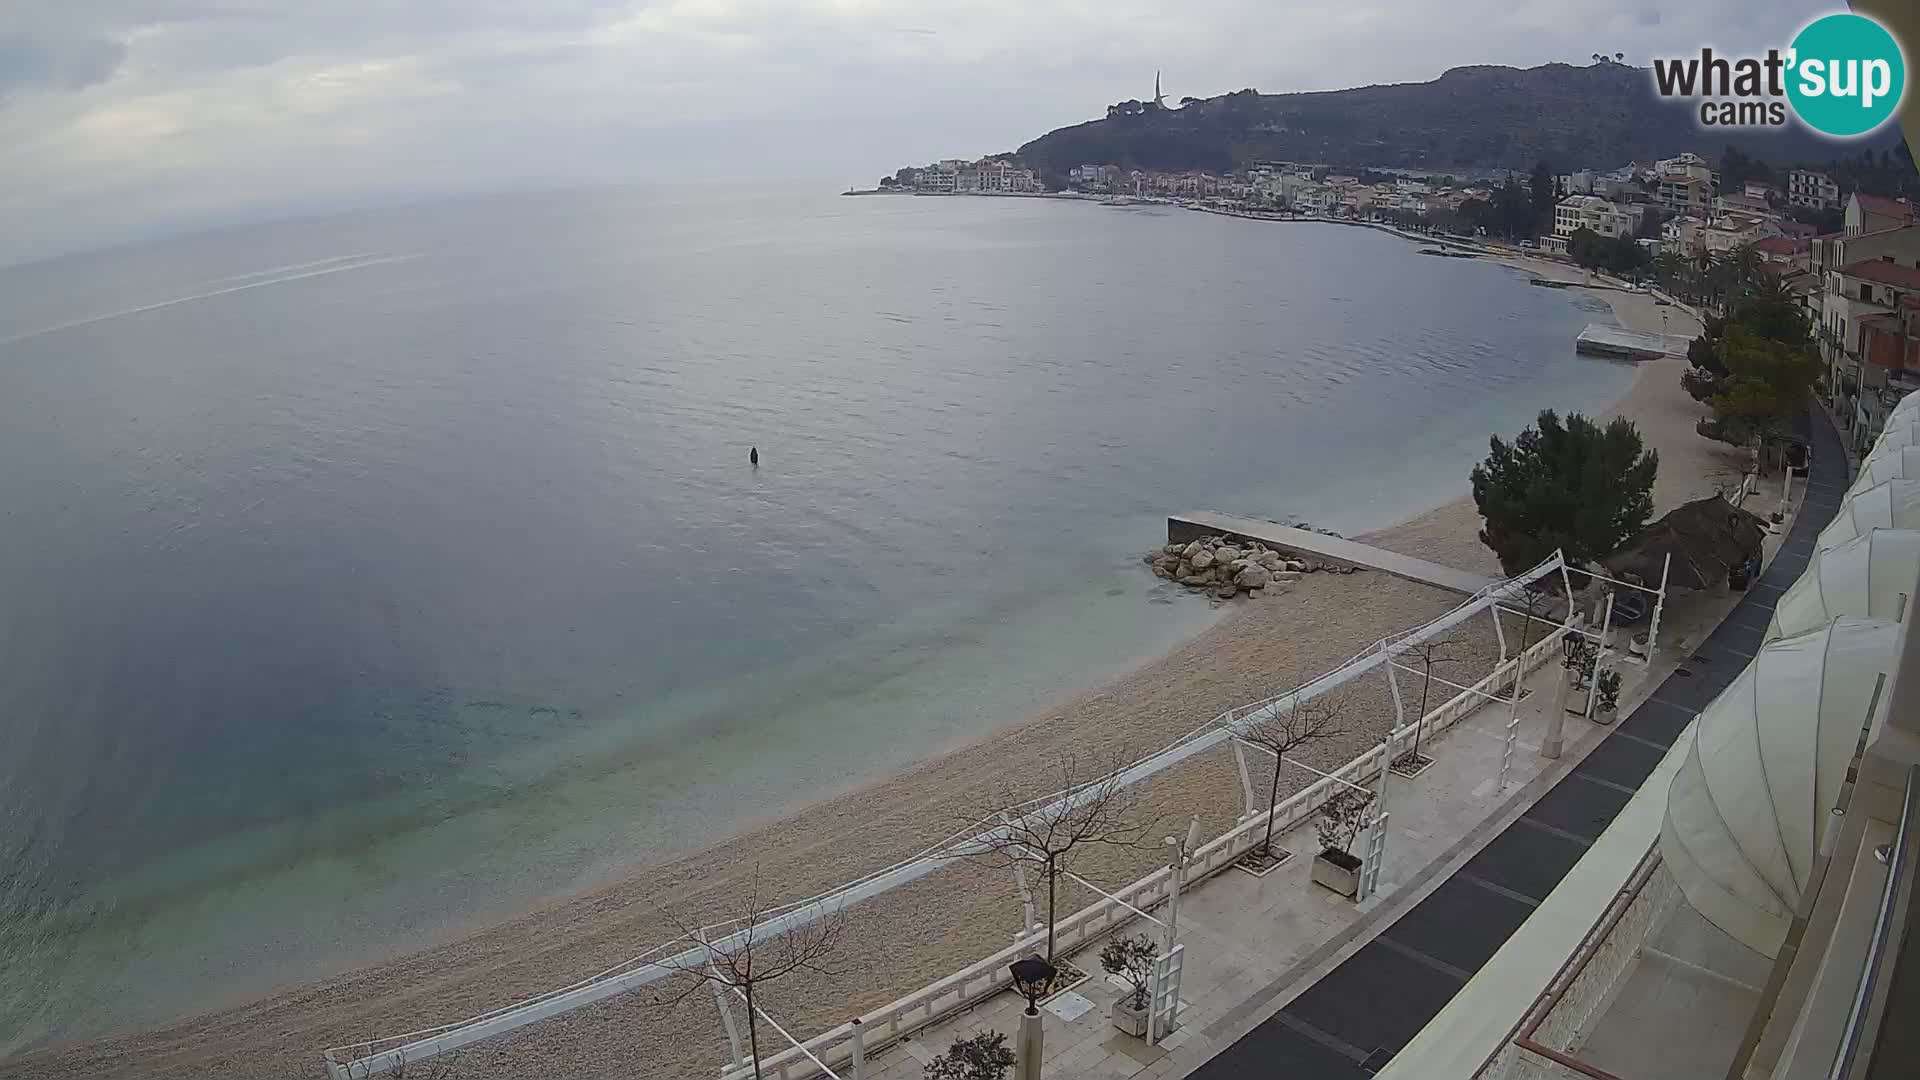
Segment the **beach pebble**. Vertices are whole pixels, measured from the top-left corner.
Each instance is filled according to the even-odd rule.
[[[1224,584],[1215,589],[1215,596],[1220,599],[1225,600],[1233,599],[1238,594],[1238,590],[1233,584]]]
[[[1215,560],[1215,554],[1210,550],[1204,548],[1188,555],[1188,560],[1196,570],[1202,570],[1211,567]]]
[[[1170,556],[1180,556],[1185,552],[1187,545],[1183,544],[1167,543],[1162,549],[1163,553]]]
[[[1236,547],[1223,545],[1215,550],[1214,557],[1219,561],[1226,563],[1232,563],[1244,557],[1243,552]]]
[[[1190,560],[1197,554],[1206,549],[1201,540],[1195,540],[1184,547],[1181,552],[1183,558]]]
[[[1251,565],[1243,564],[1232,582],[1236,585],[1243,588],[1263,588],[1271,578],[1268,570],[1255,564]]]

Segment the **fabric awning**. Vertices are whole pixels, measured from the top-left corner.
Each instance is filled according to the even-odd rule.
[[[1876,452],[1883,448],[1898,448],[1920,444],[1920,414],[1910,414],[1903,417],[1889,416],[1882,433],[1873,448]]]
[[[1841,616],[1867,616],[1895,621],[1920,597],[1914,594],[1920,590],[1920,531],[1876,528],[1834,547],[1816,550],[1802,576],[1779,598],[1767,632],[1767,639],[1790,636],[1821,627]]]
[[[1879,674],[1890,672],[1896,659],[1897,623],[1844,616],[1828,626],[1767,643],[1748,667],[1700,714],[1693,746],[1671,785],[1659,844],[1667,866],[1691,906],[1728,935],[1764,956],[1776,956],[1809,881],[1817,851],[1864,725]]]
[[[1920,528],[1920,480],[1897,479],[1885,481],[1847,494],[1835,518],[1821,533],[1816,542],[1816,548],[1823,549],[1834,547],[1876,528],[1909,529]]]
[[[1861,464],[1859,476],[1850,490],[1856,492],[1889,480],[1900,479],[1920,480],[1920,445],[1899,447],[1878,447]]]

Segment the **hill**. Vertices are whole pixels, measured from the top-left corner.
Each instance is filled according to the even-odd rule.
[[[1203,169],[1217,172],[1258,160],[1293,160],[1344,165],[1466,171],[1509,168],[1523,171],[1542,159],[1557,171],[1647,161],[1693,150],[1716,159],[1727,145],[1776,165],[1825,161],[1899,144],[1899,131],[1893,126],[1872,139],[1845,144],[1826,141],[1793,124],[1777,129],[1743,129],[1731,136],[1698,126],[1695,107],[1657,97],[1649,70],[1612,62],[1577,67],[1558,63],[1524,69],[1499,66],[1459,66],[1428,82],[1368,86],[1340,91],[1264,95],[1250,89],[1162,110],[1130,101],[1109,111],[1108,118],[1057,129],[1020,147],[1018,157],[1052,176],[1084,162],[1159,170]]]

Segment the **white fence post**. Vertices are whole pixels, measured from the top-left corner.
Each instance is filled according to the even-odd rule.
[[[710,958],[707,967],[712,976],[711,986],[716,1005],[721,1015],[732,1053],[732,1066],[736,1067],[746,1061],[746,1053],[743,1049],[739,1032],[723,989],[723,981]],[[699,935],[698,940],[705,941],[704,935]]]
[[[1176,945],[1166,955],[1158,959],[1154,965],[1149,1000],[1149,1021],[1148,1044],[1156,1044],[1177,1026],[1180,994],[1184,963],[1184,945]]]
[[[1586,718],[1590,721],[1594,720],[1598,685],[1603,663],[1607,656],[1615,594],[1610,591],[1607,595],[1601,629],[1596,645],[1595,664],[1593,676],[1589,681],[1586,708]]]
[[[1646,659],[1651,665],[1657,643],[1659,627],[1668,585],[1671,563],[1671,551],[1664,558],[1660,588],[1655,600],[1651,614],[1648,634]]]
[[[1395,722],[1392,730],[1396,732],[1406,727],[1406,717],[1403,699],[1398,683],[1394,656],[1388,650],[1384,639],[1380,647],[1385,657],[1385,664],[1395,711]],[[1424,717],[1415,717],[1415,724],[1424,722]]]
[[[851,1020],[850,1042],[851,1046],[851,1064],[852,1080],[864,1080],[865,1064],[863,1023],[860,1018],[856,1017]]]
[[[1021,935],[1032,931],[1036,924],[1037,917],[1035,901],[1021,860],[1016,858],[1011,861],[1011,867],[1022,904],[1023,914],[1023,923],[1019,934],[1015,935],[1016,939]],[[1011,824],[1011,819],[1004,812],[1000,815],[1004,823]]]
[[[1255,792],[1251,781],[1243,744],[1235,739],[1232,744],[1239,776],[1242,783],[1246,809],[1241,818],[1251,817],[1257,809]]]
[[[1381,741],[1379,748],[1379,785],[1370,819],[1365,858],[1362,867],[1355,900],[1364,900],[1376,890],[1384,857],[1389,816],[1387,804],[1395,739],[1390,735]]]
[[[1514,657],[1515,672],[1511,690],[1512,699],[1510,715],[1506,730],[1496,791],[1504,791],[1509,776],[1517,742],[1519,704],[1524,687],[1525,669],[1525,655]]]

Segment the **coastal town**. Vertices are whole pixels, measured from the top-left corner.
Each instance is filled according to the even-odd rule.
[[[1689,299],[1709,299],[1718,281],[1738,265],[1765,269],[1800,300],[1827,369],[1820,391],[1856,450],[1877,438],[1895,401],[1920,385],[1920,207],[1843,184],[1827,171],[1800,167],[1774,173],[1737,153],[1716,163],[1688,151],[1674,157],[1602,170],[1462,175],[1374,169],[1343,169],[1316,163],[1265,160],[1228,173],[1153,171],[1094,162],[1071,166],[1055,187],[1035,168],[1004,158],[940,161],[885,177],[877,190],[928,195],[1046,195],[1092,199],[1115,205],[1160,204],[1257,219],[1331,221],[1381,226],[1436,239],[1570,263],[1635,281],[1651,281]],[[1550,197],[1551,215],[1531,210],[1535,192]]]

